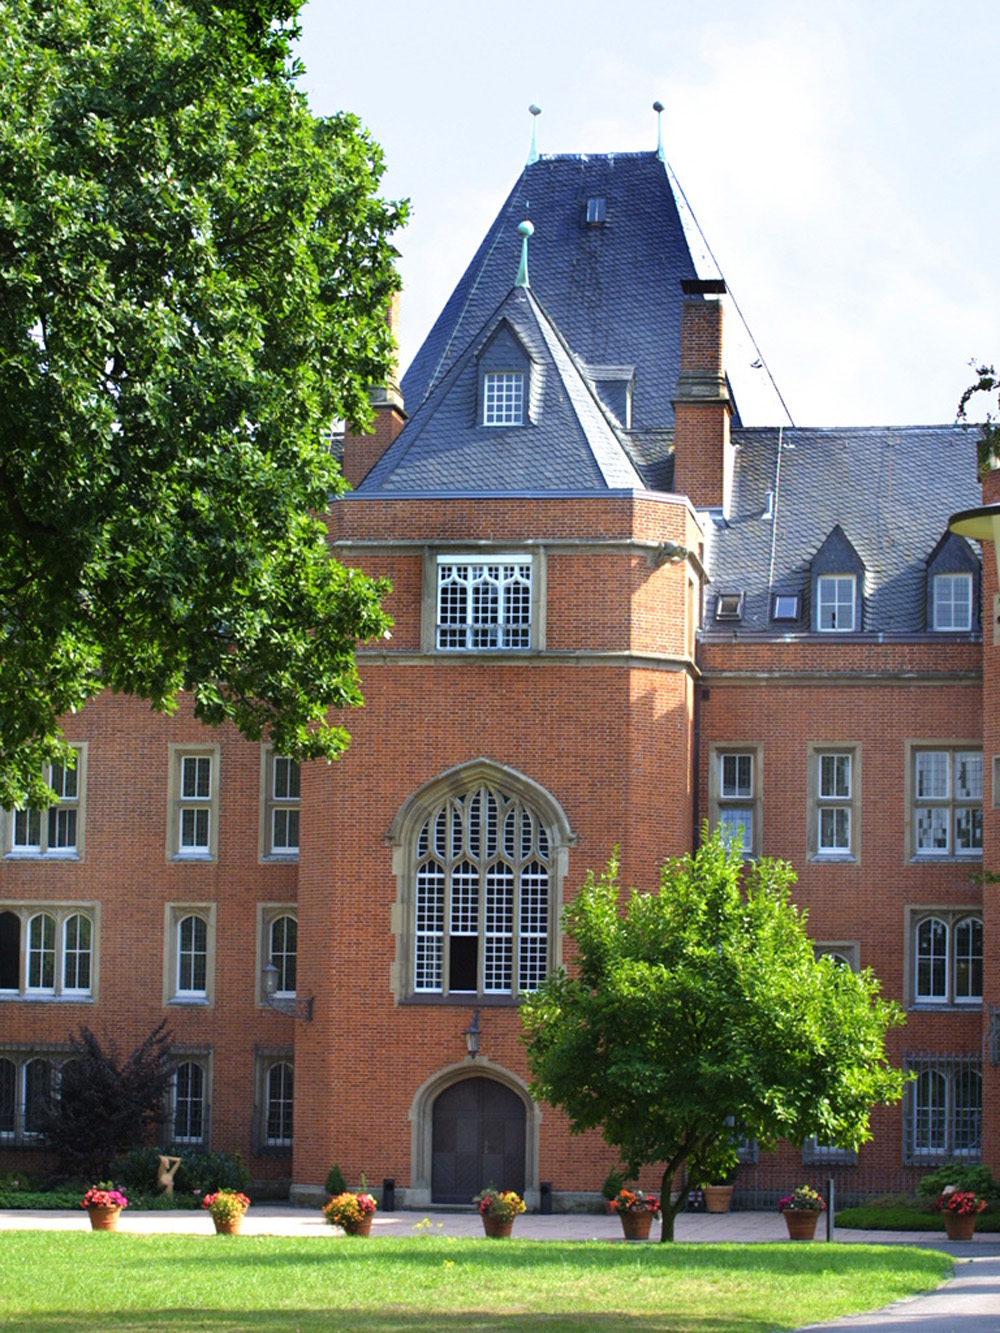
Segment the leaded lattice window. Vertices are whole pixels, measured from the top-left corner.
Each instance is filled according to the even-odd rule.
[[[486,372],[484,379],[484,425],[496,427],[507,426],[519,426],[523,424],[524,378],[523,372]]]
[[[930,1164],[956,1158],[976,1161],[980,1158],[982,1099],[981,1063],[977,1056],[908,1055],[904,1059],[904,1070],[916,1076],[907,1086],[904,1114],[904,1162],[909,1163]]]
[[[524,555],[504,555],[490,558],[438,558],[437,607],[437,646],[439,650],[503,650],[526,649],[531,646],[532,558]]]
[[[521,800],[485,784],[462,796],[448,797],[421,826],[416,843],[413,979],[415,993],[511,995],[536,989],[548,971],[550,952],[550,848],[548,835],[535,813]]]

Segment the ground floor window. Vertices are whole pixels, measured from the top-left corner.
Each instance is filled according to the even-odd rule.
[[[904,1059],[904,1070],[916,1076],[907,1086],[904,1107],[904,1163],[908,1165],[939,1163],[953,1159],[976,1161],[980,1160],[982,1101],[981,1063],[979,1055],[907,1055]]]
[[[256,1151],[270,1155],[286,1155],[291,1151],[293,1140],[294,1088],[294,1064],[292,1050],[283,1048],[267,1050],[257,1048],[255,1052],[255,1076],[254,1145]]]
[[[207,1053],[188,1054],[178,1054],[171,1087],[170,1136],[174,1144],[209,1147],[209,1110],[210,1058]]]
[[[67,1063],[68,1047],[51,1047],[0,1050],[0,1147],[34,1143],[44,1129],[47,1109],[58,1092],[61,1073]]]

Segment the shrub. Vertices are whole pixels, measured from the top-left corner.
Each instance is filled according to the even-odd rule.
[[[922,1197],[936,1199],[946,1187],[953,1186],[957,1191],[970,1192],[988,1199],[1000,1198],[1000,1185],[985,1165],[962,1165],[950,1164],[924,1176],[918,1186],[918,1194]]]
[[[346,1181],[339,1165],[334,1163],[331,1167],[326,1180],[325,1185],[326,1192],[331,1195],[336,1196],[343,1194],[347,1191],[347,1186]]]
[[[610,1202],[626,1184],[626,1177],[616,1165],[610,1169],[601,1187],[601,1195]]]
[[[157,1177],[160,1155],[159,1149],[152,1147],[135,1148],[126,1156],[113,1162],[111,1168],[111,1175],[122,1184],[128,1193],[138,1195],[154,1195],[158,1194]]]
[[[184,1194],[206,1194],[221,1190],[244,1191],[249,1182],[249,1174],[244,1165],[240,1154],[233,1155],[221,1150],[205,1152],[189,1152],[179,1154],[182,1160],[174,1179],[175,1191]]]
[[[63,1067],[59,1098],[49,1098],[43,1107],[42,1134],[45,1145],[55,1153],[60,1171],[92,1179],[108,1176],[112,1160],[141,1144],[152,1127],[162,1122],[164,1102],[171,1082],[170,1037],[163,1021],[126,1057],[121,1057],[113,1040],[103,1045],[90,1029],[81,1025],[79,1035],[69,1034],[71,1058]]]

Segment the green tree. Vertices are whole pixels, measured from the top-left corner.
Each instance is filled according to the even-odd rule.
[[[59,1087],[43,1114],[42,1140],[55,1154],[60,1168],[69,1174],[82,1176],[94,1182],[108,1176],[112,1160],[145,1143],[148,1131],[164,1119],[166,1100],[171,1081],[170,1038],[163,1021],[123,1060],[112,1041],[105,1048],[89,1028],[81,1027],[79,1036],[70,1035],[71,1058],[62,1067]]]
[[[212,726],[230,720],[252,741],[268,735],[279,751],[296,758],[335,757],[348,740],[327,710],[361,702],[352,649],[388,629],[379,601],[385,588],[329,558],[321,515],[343,484],[329,453],[329,428],[337,417],[362,427],[371,419],[366,386],[383,380],[393,351],[385,313],[398,282],[390,236],[405,219],[405,206],[378,199],[382,153],[351,115],[315,119],[295,85],[297,68],[286,59],[299,2],[289,0],[0,0],[0,640],[0,806],[44,805],[51,796],[41,777],[46,762],[65,756],[57,720],[105,687],[148,699],[156,710],[170,711],[180,690],[191,692],[197,716]]]
[[[1000,461],[1000,424],[996,415],[988,410],[983,422],[979,424],[979,438],[977,442],[977,460],[980,479]],[[977,380],[962,393],[957,410],[957,416],[960,421],[966,422],[969,403],[980,394],[994,395],[1000,392],[1000,380],[992,364],[977,364],[974,360],[972,364]]]
[[[572,976],[563,969],[551,975],[522,1008],[533,1095],[567,1112],[573,1133],[599,1128],[635,1177],[646,1164],[662,1163],[663,1240],[670,1240],[683,1195],[671,1209],[670,1184],[682,1166],[696,1184],[720,1179],[737,1164],[736,1133],[756,1138],[765,1150],[783,1138],[800,1145],[809,1135],[853,1149],[868,1137],[870,1109],[900,1098],[904,1076],[886,1062],[885,1031],[904,1020],[897,1006],[878,998],[879,983],[870,972],[858,974],[814,954],[801,915],[788,899],[795,874],[787,863],[764,859],[745,868],[738,848],[727,848],[718,832],[694,854],[665,863],[658,893],[630,892],[623,913],[616,856],[598,880],[592,873],[563,916],[564,929],[575,938],[578,952]]]

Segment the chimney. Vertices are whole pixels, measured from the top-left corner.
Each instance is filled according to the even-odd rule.
[[[342,468],[343,475],[352,487],[358,486],[400,433],[406,420],[394,356],[385,386],[369,388],[369,400],[375,412],[375,420],[371,434],[357,434],[345,427]],[[395,341],[399,320],[399,292],[394,292],[386,312],[386,321]]]
[[[728,517],[732,493],[734,454],[730,438],[731,405],[723,366],[723,305],[720,298],[726,290],[723,280],[682,280],[681,343],[681,364],[675,397],[674,492],[687,495],[696,509],[719,509]]]

